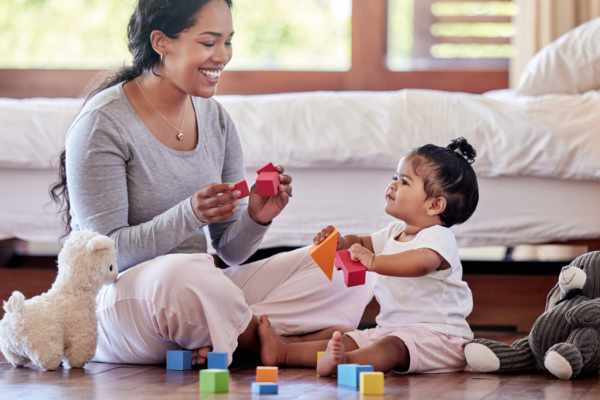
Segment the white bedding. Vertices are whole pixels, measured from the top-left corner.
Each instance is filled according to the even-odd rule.
[[[386,168],[394,166],[400,156],[410,149],[428,142],[445,144],[457,136],[465,136],[473,143],[479,154],[475,167],[480,177],[509,176],[528,176],[600,180],[600,92],[594,91],[578,95],[523,97],[500,95],[479,95],[421,90],[403,90],[391,92],[321,92],[250,96],[223,96],[219,98],[233,118],[239,130],[247,166],[256,166],[272,161],[290,167],[333,167]],[[30,99],[26,100],[0,99],[0,168],[50,168],[56,165],[57,156],[64,145],[64,134],[81,104],[80,99]]]
[[[600,202],[600,182],[578,181],[525,177],[480,178],[480,204],[475,214],[466,224],[456,227],[455,231],[462,246],[512,245],[526,243],[546,243],[550,241],[600,237],[600,214],[597,209]],[[370,233],[385,226],[390,219],[383,213],[383,190],[391,175],[391,170],[373,169],[330,168],[316,169],[291,168],[290,172],[294,178],[294,197],[282,215],[274,221],[262,244],[262,248],[278,246],[300,246],[310,243],[315,232],[327,224],[336,225],[343,233]],[[61,232],[61,224],[49,199],[47,189],[55,179],[55,172],[48,170],[16,170],[0,169],[0,181],[7,183],[0,186],[0,237],[18,237],[25,240],[55,243]],[[248,170],[248,178],[253,179],[253,170]],[[577,204],[577,207],[565,207],[565,204]]]

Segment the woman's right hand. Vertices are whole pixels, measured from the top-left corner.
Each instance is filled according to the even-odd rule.
[[[192,208],[197,218],[204,223],[214,223],[226,221],[232,217],[237,210],[240,202],[239,197],[241,194],[238,190],[234,190],[234,184],[210,184],[192,195]]]
[[[321,230],[320,232],[316,234],[313,240],[314,245],[317,245],[323,242],[335,229],[336,228],[330,225]],[[337,250],[343,249],[342,245],[343,247],[344,240],[341,234],[337,244]]]

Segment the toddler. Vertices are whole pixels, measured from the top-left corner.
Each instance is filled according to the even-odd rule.
[[[478,182],[472,166],[477,153],[465,138],[457,138],[446,147],[428,144],[418,148],[401,160],[391,182],[385,192],[385,212],[398,220],[386,228],[369,236],[346,235],[340,238],[337,249],[349,249],[353,259],[362,262],[370,272],[377,274],[373,292],[380,305],[376,328],[343,332],[336,329],[325,330],[304,338],[286,338],[276,335],[266,316],[260,317],[259,330],[262,345],[261,358],[264,365],[317,366],[318,375],[327,376],[335,372],[339,363],[371,364],[376,370],[386,372],[390,370],[413,373],[461,371],[465,365],[463,346],[474,337],[466,319],[472,309],[472,296],[469,287],[462,279],[462,269],[455,237],[449,227],[465,222],[475,211],[478,201]],[[316,245],[324,240],[334,229],[329,226],[317,234],[314,240]],[[316,352],[327,350],[317,365]]]

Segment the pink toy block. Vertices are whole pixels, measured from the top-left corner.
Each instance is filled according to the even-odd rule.
[[[257,178],[255,186],[256,192],[262,196],[267,197],[271,197],[275,196],[279,193],[280,175],[278,172],[260,172]]]
[[[234,186],[234,190],[239,190],[241,194],[240,195],[239,199],[249,196],[250,193],[247,182],[244,180],[237,182]]]
[[[362,285],[365,283],[366,275],[367,268],[361,263],[357,261],[352,261],[349,250],[341,250],[336,252],[336,256],[334,264],[338,269],[342,269],[344,274],[344,280],[347,287]]]
[[[275,172],[279,173],[279,171],[272,163],[268,163],[256,171],[258,175],[264,172]]]

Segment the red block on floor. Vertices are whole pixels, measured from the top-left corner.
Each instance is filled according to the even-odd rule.
[[[272,197],[278,195],[279,191],[280,178],[280,174],[277,172],[260,172],[256,180],[255,186],[256,192],[262,196],[267,197]]]
[[[249,196],[250,192],[246,181],[244,180],[237,182],[234,186],[234,190],[238,190],[241,192],[240,199]]]
[[[349,250],[341,250],[336,252],[335,265],[338,269],[342,269],[344,274],[344,280],[347,287],[362,285],[365,283],[367,268],[361,263],[357,261],[352,261]]]

